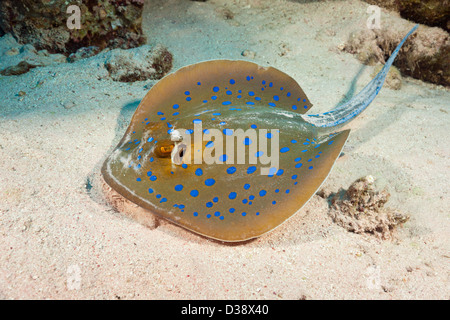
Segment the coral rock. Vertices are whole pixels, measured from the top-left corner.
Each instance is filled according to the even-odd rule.
[[[401,50],[394,64],[403,74],[425,81],[446,86],[450,86],[450,68],[448,68],[448,61],[450,61],[450,37],[447,32],[439,28],[420,27],[406,42]],[[373,65],[378,62],[385,63],[385,61],[390,55],[410,27],[398,22],[392,21],[384,24],[390,26],[380,30],[374,29],[370,30],[366,29],[352,34],[345,46],[344,50],[351,53],[355,54],[359,60],[365,64]]]
[[[0,71],[0,74],[5,76],[18,75],[23,74],[27,72],[31,69],[37,67],[37,65],[34,65],[29,63],[25,61],[21,61],[16,65],[8,67]]]
[[[99,47],[95,46],[91,46],[89,47],[84,47],[80,48],[74,53],[70,54],[68,58],[68,62],[72,63],[95,55],[99,53],[101,51]]]
[[[141,81],[151,79],[153,80],[162,78],[172,67],[172,55],[164,46],[157,46],[152,49],[147,45],[142,46],[142,47],[131,50],[116,49],[110,52],[108,58],[106,59],[105,66],[109,73],[112,79],[116,81],[127,82]]]
[[[400,72],[396,67],[392,66],[389,70],[386,78],[385,81],[386,86],[394,90],[398,90],[401,88],[402,84],[402,77]],[[375,77],[381,70],[383,66],[381,65],[377,65],[379,66],[376,66],[372,74],[372,77]]]
[[[146,42],[141,27],[142,19],[143,1],[133,0],[94,0],[90,1],[42,0],[31,1],[27,0],[1,0],[0,5],[0,29],[5,33],[10,33],[21,43],[30,43],[39,50],[45,49],[52,53],[59,53],[70,54],[82,47],[97,46],[102,49],[106,47],[117,48],[129,48],[138,46]],[[66,12],[69,5],[77,5],[81,12],[80,19],[81,29],[68,29],[67,21],[71,14]]]
[[[400,14],[402,17],[412,21],[430,26],[437,26],[450,31],[450,5],[448,0],[375,0],[364,0],[369,3],[377,5],[396,12]]]
[[[349,231],[360,234],[366,233],[371,234],[383,239],[388,239],[392,237],[394,229],[397,225],[406,222],[410,217],[397,211],[390,209],[384,207],[390,196],[388,192],[384,190],[380,192],[375,189],[374,180],[373,176],[367,176],[357,180],[349,187],[347,191],[341,190],[337,193],[331,196],[331,206],[330,215],[335,223],[343,227]]]
[[[27,72],[31,69],[38,66],[45,66],[62,63],[66,63],[66,57],[61,54],[50,54],[46,49],[37,51],[35,47],[30,44],[21,45],[20,46],[10,33],[0,38],[0,56],[2,57],[0,60],[0,74],[6,76],[15,75],[19,75]]]

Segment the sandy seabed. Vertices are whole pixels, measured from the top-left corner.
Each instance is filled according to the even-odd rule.
[[[99,169],[103,161],[122,136],[136,107],[154,81],[127,83],[114,82],[109,77],[99,56],[70,64],[62,64],[34,69],[21,76],[0,77],[0,233],[0,299],[449,299],[449,237],[450,233],[449,214],[449,111],[450,94],[448,89],[405,77],[401,90],[383,89],[370,107],[347,127],[353,130],[341,156],[322,188],[335,191],[366,175],[374,175],[380,188],[387,188],[392,195],[388,205],[411,215],[410,220],[397,230],[394,240],[383,241],[371,236],[351,233],[333,223],[329,215],[327,201],[317,196],[282,226],[258,239],[238,245],[226,245],[203,238],[172,224],[163,222],[156,229],[149,229],[113,210],[104,200],[98,187]],[[367,3],[352,0],[331,2],[248,0],[236,1],[214,0],[204,2],[155,0],[146,2],[143,26],[150,44],[162,43],[174,54],[174,70],[186,65],[210,59],[247,59],[264,66],[271,65],[287,73],[297,80],[314,105],[314,112],[324,112],[335,106],[344,96],[358,73],[357,92],[370,81],[373,67],[361,65],[355,57],[338,49],[347,39],[351,32],[366,27]],[[255,53],[254,57],[240,55],[245,49]],[[382,18],[390,14],[382,10]]]

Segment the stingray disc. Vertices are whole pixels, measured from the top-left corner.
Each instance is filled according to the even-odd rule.
[[[150,90],[140,103],[123,138],[103,164],[102,173],[107,184],[125,198],[157,215],[192,231],[214,239],[226,241],[241,241],[257,237],[275,228],[299,210],[317,190],[328,175],[348,136],[349,130],[319,137],[315,126],[304,121],[300,115],[312,106],[300,86],[288,75],[272,67],[265,68],[245,61],[214,60],[187,66],[165,77]]]

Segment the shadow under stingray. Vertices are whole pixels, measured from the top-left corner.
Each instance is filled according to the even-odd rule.
[[[116,121],[115,135],[112,144],[112,148],[116,148],[115,147],[118,142],[123,136],[130,123],[132,117],[138,106],[140,102],[140,100],[135,100],[126,104],[121,108],[120,112]],[[113,150],[108,150],[111,151]]]
[[[350,84],[349,88],[342,99],[335,105],[333,109],[338,107],[344,104],[354,97],[356,89],[356,85],[359,79],[364,71],[367,67],[366,65],[362,65],[354,77]]]
[[[375,119],[371,120],[362,127],[357,130],[352,130],[351,135],[357,135],[359,139],[352,139],[351,146],[353,152],[362,145],[366,143],[382,132],[398,120],[401,114],[401,111],[393,109],[387,109],[386,111],[378,115]],[[351,82],[349,87],[343,98],[335,105],[333,109],[338,107],[348,102],[357,94],[356,90],[356,86],[359,79],[367,67],[368,66],[363,64],[358,71]],[[383,89],[382,89],[380,94],[383,94]],[[341,156],[345,153],[342,151]],[[367,108],[371,108],[370,104]],[[348,141],[346,145],[349,145]]]
[[[102,191],[99,183],[101,172],[100,174],[100,169],[108,155],[112,152],[122,138],[130,122],[132,117],[140,102],[140,100],[135,100],[124,105],[120,110],[120,112],[116,120],[116,123],[114,131],[114,137],[111,142],[109,149],[105,152],[104,156],[100,159],[89,173],[86,178],[85,183],[85,187],[86,191],[92,200],[98,203],[104,203],[102,199],[101,193]],[[124,217],[126,215],[121,215]]]

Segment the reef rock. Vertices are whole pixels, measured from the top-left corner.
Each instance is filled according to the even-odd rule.
[[[115,49],[107,53],[107,56],[105,66],[108,71],[111,78],[116,81],[126,82],[130,82],[148,80],[154,80],[162,78],[172,67],[173,56],[165,47],[158,45],[152,48],[148,45],[143,46],[130,50]]]
[[[395,227],[400,224],[406,222],[409,218],[406,214],[384,207],[390,196],[388,192],[384,190],[380,192],[375,189],[374,180],[373,176],[367,176],[357,180],[351,184],[347,191],[341,189],[338,193],[330,195],[331,204],[330,215],[334,222],[343,227],[349,231],[360,234],[371,234],[383,239],[387,239],[391,238]]]
[[[447,67],[450,60],[450,38],[449,33],[439,28],[433,28],[420,26],[415,33],[406,42],[402,48],[394,64],[403,74],[425,81],[446,86],[450,86],[450,68]],[[412,25],[399,22],[390,21],[383,23],[382,29],[365,29],[351,34],[349,39],[345,45],[344,50],[350,53],[355,54],[360,61],[365,64],[373,65],[379,62],[384,64],[387,59],[406,33]]]
[[[11,34],[7,34],[0,38],[0,56],[2,57],[0,60],[0,74],[6,76],[15,75],[19,75],[27,72],[34,67],[52,65],[66,62],[66,57],[61,54],[50,54],[46,49],[37,51],[35,47],[30,44],[20,45],[17,42]]]
[[[402,84],[402,77],[400,72],[396,67],[392,66],[389,70],[385,80],[385,85],[389,88],[394,90],[398,90],[401,88]],[[383,65],[379,64],[374,69],[371,75],[374,78],[382,69]]]
[[[20,44],[30,43],[38,50],[46,49],[51,53],[63,53],[67,55],[82,47],[96,46],[102,49],[107,47],[114,48],[132,48],[145,43],[141,25],[142,20],[143,0],[94,0],[88,1],[76,0],[72,1],[60,0],[0,0],[0,29],[5,33],[11,33]],[[74,12],[67,9],[71,5],[76,5],[80,10],[80,28],[69,29],[67,22]]]
[[[92,46],[88,47],[84,47],[80,48],[75,52],[69,55],[68,59],[66,60],[71,63],[84,59],[88,58],[97,54],[101,51],[99,47],[95,46]]]
[[[365,0],[366,2],[397,12],[404,18],[412,21],[430,26],[435,26],[440,27],[450,32],[450,4],[448,0]]]

